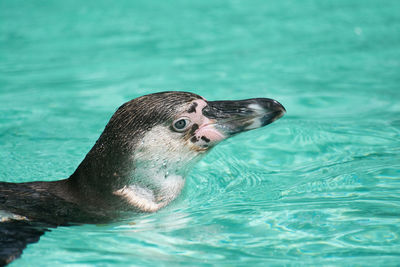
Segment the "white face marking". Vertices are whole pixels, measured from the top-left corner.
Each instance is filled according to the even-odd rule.
[[[182,137],[182,133],[173,132],[168,126],[158,125],[151,129],[137,145],[134,156],[132,155],[134,164],[132,172],[130,185],[122,188],[113,193],[126,198],[129,203],[143,211],[151,212],[157,210],[166,205],[178,196],[185,183],[185,178],[191,167],[205,154],[191,149],[186,143]]]

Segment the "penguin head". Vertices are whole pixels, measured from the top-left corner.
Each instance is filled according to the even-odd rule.
[[[259,98],[231,101],[209,101],[198,95],[186,92],[161,92],[140,97],[124,104],[115,114],[107,127],[112,127],[115,133],[115,128],[119,128],[119,140],[124,140],[134,153],[132,153],[137,160],[151,162],[154,167],[158,164],[167,165],[175,164],[177,169],[186,170],[187,163],[194,159],[198,159],[217,144],[226,139],[239,133],[261,127],[271,123],[284,115],[285,111],[284,107],[275,100],[266,98]]]

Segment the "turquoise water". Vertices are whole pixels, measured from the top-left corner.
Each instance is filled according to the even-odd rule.
[[[71,174],[94,143],[116,108],[124,102],[141,95],[164,90],[182,90],[195,92],[210,100],[261,97],[275,98],[287,108],[287,115],[270,126],[240,135],[216,147],[191,173],[183,193],[173,204],[154,214],[145,214],[109,225],[89,225],[60,228],[45,234],[38,243],[29,245],[22,257],[10,266],[99,265],[165,266],[178,265],[200,266],[223,265],[287,265],[398,266],[400,262],[400,15],[400,1],[355,0],[253,1],[33,1],[1,0],[0,5],[0,179],[15,182],[63,179]]]

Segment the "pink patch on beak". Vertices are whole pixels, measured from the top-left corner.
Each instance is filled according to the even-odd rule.
[[[200,138],[203,136],[208,139],[213,143],[221,141],[226,138],[225,136],[216,129],[215,128],[212,124],[208,124],[208,125],[203,126],[199,129],[196,131],[196,135],[199,139]]]

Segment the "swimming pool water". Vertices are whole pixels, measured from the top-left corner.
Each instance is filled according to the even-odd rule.
[[[400,2],[394,0],[278,1],[209,1],[104,1],[35,1],[5,0],[0,2],[0,180],[16,182],[62,179],[71,174],[97,139],[111,115],[121,103],[144,94],[167,90],[193,91],[211,100],[262,97],[275,98],[287,108],[287,114],[277,122],[264,128],[242,134],[219,145],[192,170],[181,196],[169,206],[154,214],[143,214],[113,224],[61,227],[45,234],[38,243],[30,245],[11,266],[98,265],[132,266],[287,265],[398,266],[400,262],[400,103]]]

